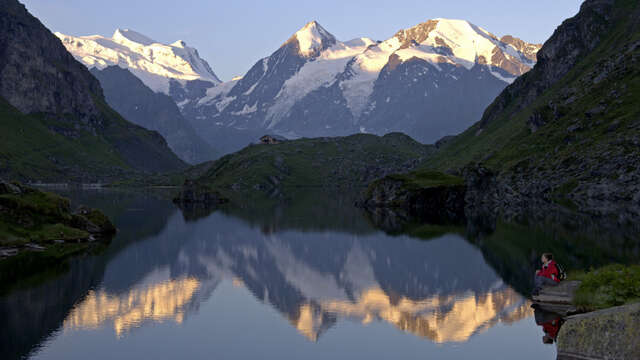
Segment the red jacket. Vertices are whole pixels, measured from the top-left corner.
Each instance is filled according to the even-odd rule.
[[[552,321],[542,324],[543,331],[549,336],[555,340],[559,331],[561,324],[561,318],[559,318]]]
[[[560,282],[559,276],[559,272],[557,268],[556,264],[554,260],[550,260],[547,265],[543,265],[538,275],[538,276],[542,276],[553,280],[557,282]]]

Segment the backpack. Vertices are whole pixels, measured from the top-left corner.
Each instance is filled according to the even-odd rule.
[[[566,280],[567,276],[566,272],[563,266],[556,262],[556,264],[555,264],[558,271],[558,277],[560,281],[562,281]]]

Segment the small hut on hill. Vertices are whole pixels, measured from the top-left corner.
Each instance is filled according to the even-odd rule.
[[[284,137],[277,135],[264,135],[258,140],[260,140],[260,144],[278,144],[286,141],[288,140]]]

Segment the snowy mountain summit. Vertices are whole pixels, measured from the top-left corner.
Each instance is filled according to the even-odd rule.
[[[341,42],[314,20],[306,24],[270,56],[260,60],[241,78],[209,89],[203,97],[180,102],[186,117],[195,118],[202,124],[210,123],[237,129],[262,129],[292,137],[336,136],[360,132],[385,133],[398,130],[407,133],[422,141],[432,142],[444,136],[460,132],[477,120],[494,97],[505,87],[534,66],[540,45],[530,44],[511,36],[498,37],[480,27],[463,20],[435,19],[401,31],[385,41],[373,41],[367,37]]]
[[[108,66],[115,65],[128,69],[145,83],[152,90],[169,94],[171,81],[174,80],[183,85],[188,81],[199,80],[206,81],[213,87],[221,82],[206,61],[200,57],[196,49],[188,46],[184,41],[180,40],[170,44],[162,44],[150,38],[135,31],[127,29],[117,29],[111,38],[104,37],[99,35],[77,37],[56,33],[69,52],[78,60],[90,68],[102,69]]]
[[[292,37],[289,41],[297,40],[300,54],[306,57],[313,57],[318,55],[323,51],[335,44],[337,41],[335,37],[326,30],[316,21],[312,21],[307,24],[297,32]]]
[[[445,136],[459,133],[480,119],[485,109],[505,87],[534,66],[540,45],[528,43],[511,35],[499,37],[469,21],[438,18],[399,31],[385,41],[375,41],[366,37],[343,41],[338,39],[316,21],[311,21],[295,32],[272,54],[257,61],[243,76],[221,83],[205,61],[182,41],[166,46],[131,30],[118,30],[111,39],[99,36],[75,37],[58,34],[69,51],[89,67],[116,65],[129,69],[154,91],[167,93],[176,102],[184,116],[202,137],[225,152],[237,150],[264,133],[272,133],[292,138],[299,137],[339,136],[361,132],[379,134],[403,132],[424,143],[432,143]],[[228,139],[234,139],[235,145],[226,147]]]

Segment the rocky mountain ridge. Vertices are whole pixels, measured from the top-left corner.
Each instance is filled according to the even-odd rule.
[[[159,134],[129,123],[107,105],[100,84],[83,65],[76,61],[55,36],[34,17],[17,0],[8,0],[0,3],[0,136],[0,175],[19,180],[99,182],[135,172],[178,171],[186,165],[172,153],[165,141]]]
[[[206,90],[206,96],[191,98],[180,103],[185,116],[194,120],[198,129],[212,125],[242,129],[261,129],[290,137],[340,136],[361,132],[381,134],[397,131],[408,133],[424,142],[434,142],[440,137],[461,131],[479,117],[483,109],[501,89],[534,65],[537,46],[509,36],[503,41],[487,31],[465,21],[444,19],[436,19],[400,32],[386,41],[378,42],[365,38],[341,42],[316,22],[308,23],[272,55],[259,61],[244,77]]]
[[[639,108],[636,94],[640,81],[640,7],[637,2],[624,0],[586,0],[577,15],[565,21],[544,45],[538,54],[538,62],[533,70],[519,78],[502,93],[487,110],[481,120],[465,132],[443,145],[425,167],[464,173],[471,188],[467,193],[476,210],[494,212],[516,216],[525,208],[547,206],[553,204],[599,216],[612,216],[622,223],[633,222],[640,214],[640,159],[638,148],[640,141]]]
[[[149,87],[156,92],[169,93],[171,85],[176,86],[184,85],[188,81],[205,81],[211,86],[215,86],[221,82],[207,62],[199,56],[198,51],[194,48],[187,46],[186,42],[179,40],[171,44],[162,44],[133,30],[127,29],[117,29],[111,38],[98,35],[76,37],[56,32],[55,34],[62,42],[70,53],[79,61],[88,67],[102,69],[106,67],[116,65],[128,69],[138,77]]]
[[[195,164],[218,158],[218,152],[198,135],[189,122],[185,120],[172,98],[162,93],[155,93],[127,69],[123,69],[117,66],[110,66],[101,70],[94,68],[89,71],[99,80],[104,90],[106,100],[116,111],[130,121],[151,130],[158,131],[167,141],[169,147],[184,161],[191,164]]]
[[[210,77],[172,79],[159,86],[147,80],[148,75],[135,68],[151,61],[145,48],[162,46],[139,34],[125,44],[127,48],[119,51],[117,47],[103,48],[108,43],[119,41],[100,37],[72,37],[60,34],[68,50],[89,67],[101,67],[111,63],[128,68],[154,91],[161,91],[173,97],[184,116],[209,143],[224,153],[236,151],[254,141],[257,135],[273,133],[291,138],[327,136],[342,136],[358,133],[372,133],[381,135],[392,132],[404,132],[423,142],[432,143],[443,136],[459,133],[479,118],[483,110],[503,88],[534,65],[539,45],[531,44],[509,35],[501,38],[464,20],[435,19],[401,31],[385,41],[376,41],[365,37],[342,42],[315,21],[306,24],[271,55],[260,60],[243,76],[219,84]],[[131,57],[132,41],[137,44],[137,57],[146,57],[144,61]],[[176,74],[184,74],[179,68]]]

